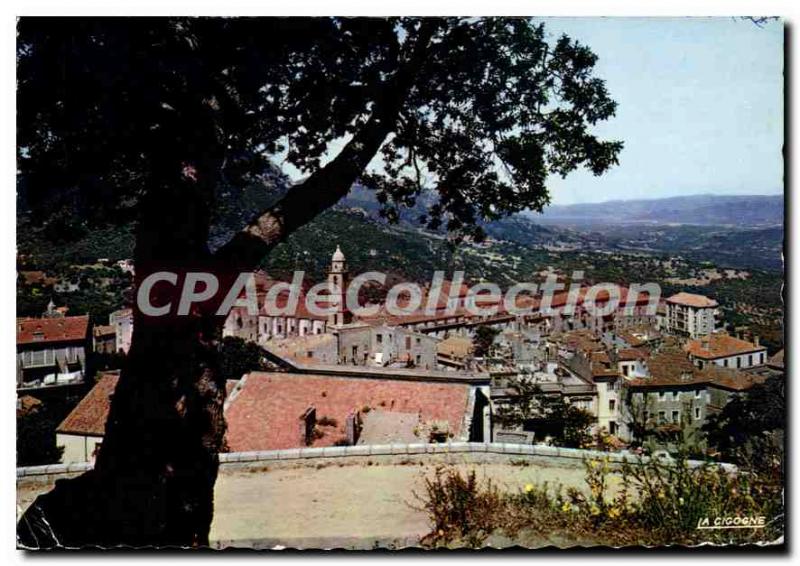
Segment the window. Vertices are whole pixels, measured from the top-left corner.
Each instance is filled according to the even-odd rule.
[[[674,391],[673,390],[672,395],[673,400],[677,401],[679,398],[679,393],[678,391]]]
[[[760,361],[760,362],[758,363],[763,364],[765,360],[765,354],[762,352],[759,357]]]
[[[671,419],[672,423],[678,423],[680,418],[679,411],[675,410],[673,410],[671,414]]]
[[[661,390],[658,394],[658,397],[659,401],[664,401],[666,398],[666,392],[662,391]]]
[[[694,414],[695,420],[699,420],[701,417],[701,411],[699,407],[695,407],[697,408],[694,408]]]
[[[739,357],[737,357],[736,360],[737,369],[740,368],[741,368],[741,358]]]
[[[726,360],[723,360],[723,366],[727,368],[728,366],[728,359],[724,359]]]
[[[313,358],[313,351],[307,351],[307,357],[309,358]]]
[[[383,337],[380,333],[376,335],[376,340],[378,344],[381,344],[383,340]]]
[[[610,421],[609,424],[609,430],[612,435],[617,433],[617,425],[615,421]]]
[[[694,393],[695,393],[695,398],[697,399],[701,398],[702,389],[696,389]]]
[[[405,346],[407,350],[410,350],[411,348],[411,338],[410,336],[406,336],[405,341]]]
[[[659,411],[658,415],[659,423],[663,423],[666,422],[666,412],[664,411]]]
[[[421,366],[421,357],[420,355],[416,355],[415,360],[415,364],[419,366],[420,364]]]
[[[609,409],[610,411],[614,411],[615,410],[616,402],[614,399],[610,399],[609,402]]]
[[[748,357],[748,366],[752,366],[753,364],[753,357],[751,353]]]

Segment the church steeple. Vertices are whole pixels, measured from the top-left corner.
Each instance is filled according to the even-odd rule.
[[[331,303],[337,307],[335,313],[329,315],[328,324],[334,326],[340,326],[348,323],[352,321],[352,313],[347,309],[346,298],[347,287],[349,282],[348,277],[347,265],[345,256],[338,245],[332,257],[331,266],[328,277],[330,292],[332,296]]]

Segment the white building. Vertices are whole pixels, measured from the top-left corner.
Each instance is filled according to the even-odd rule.
[[[117,384],[119,376],[118,372],[113,371],[100,374],[96,384],[60,424],[56,430],[56,445],[63,449],[61,463],[70,463],[90,462],[94,460],[101,447],[105,432],[105,425],[110,409],[111,399]]]
[[[114,327],[116,335],[116,351],[121,352],[128,353],[131,345],[133,329],[133,313],[132,309],[128,308],[112,312],[109,316],[109,324]]]
[[[685,335],[694,338],[711,334],[716,330],[716,320],[718,303],[714,300],[700,295],[681,292],[666,299],[667,313],[665,322],[667,331],[677,334]]]
[[[745,369],[764,365],[767,360],[767,353],[766,348],[760,345],[757,336],[754,343],[752,343],[729,335],[725,333],[716,333],[696,339],[688,341],[685,348],[695,366],[702,369],[712,364],[725,368],[738,369]]]

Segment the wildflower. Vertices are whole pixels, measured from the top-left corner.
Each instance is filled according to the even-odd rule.
[[[613,507],[609,509],[608,514],[609,518],[614,519],[619,517],[621,513],[620,509],[616,507]]]
[[[529,483],[525,485],[525,493],[530,493],[534,490],[534,486],[531,484]]]
[[[591,505],[590,511],[591,515],[595,516],[600,514],[600,510],[598,506],[594,504]]]
[[[595,469],[597,466],[598,465],[596,461],[594,460],[590,460],[588,463],[589,467],[593,469]]]
[[[666,497],[665,491],[661,490],[658,493],[658,498],[661,499],[665,499]]]
[[[561,508],[562,512],[566,512],[564,513],[571,511],[572,507],[570,503],[567,501],[566,501],[562,504]]]

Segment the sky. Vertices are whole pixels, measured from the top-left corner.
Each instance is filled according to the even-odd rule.
[[[553,175],[547,182],[553,205],[705,194],[738,195],[783,193],[783,22],[771,20],[760,27],[749,21],[730,18],[585,18],[543,18],[552,43],[563,33],[590,47],[598,56],[594,74],[604,80],[611,97],[618,102],[616,116],[596,126],[594,132],[603,139],[623,140],[625,146],[619,157],[620,164],[599,178],[584,170],[577,170],[564,179]],[[331,143],[329,158],[341,151],[343,140]],[[301,174],[284,162],[284,171],[297,181]]]
[[[596,75],[606,80],[608,91],[618,103],[617,116],[598,126],[595,132],[606,138],[625,141],[619,165],[598,179],[584,170],[573,173],[564,180],[551,178],[549,186],[554,205],[622,199],[653,198],[706,193],[731,195],[740,194],[781,194],[783,190],[783,23],[776,20],[759,27],[751,22],[726,18],[544,18],[544,22],[555,40],[562,32],[591,47],[598,56]]]

